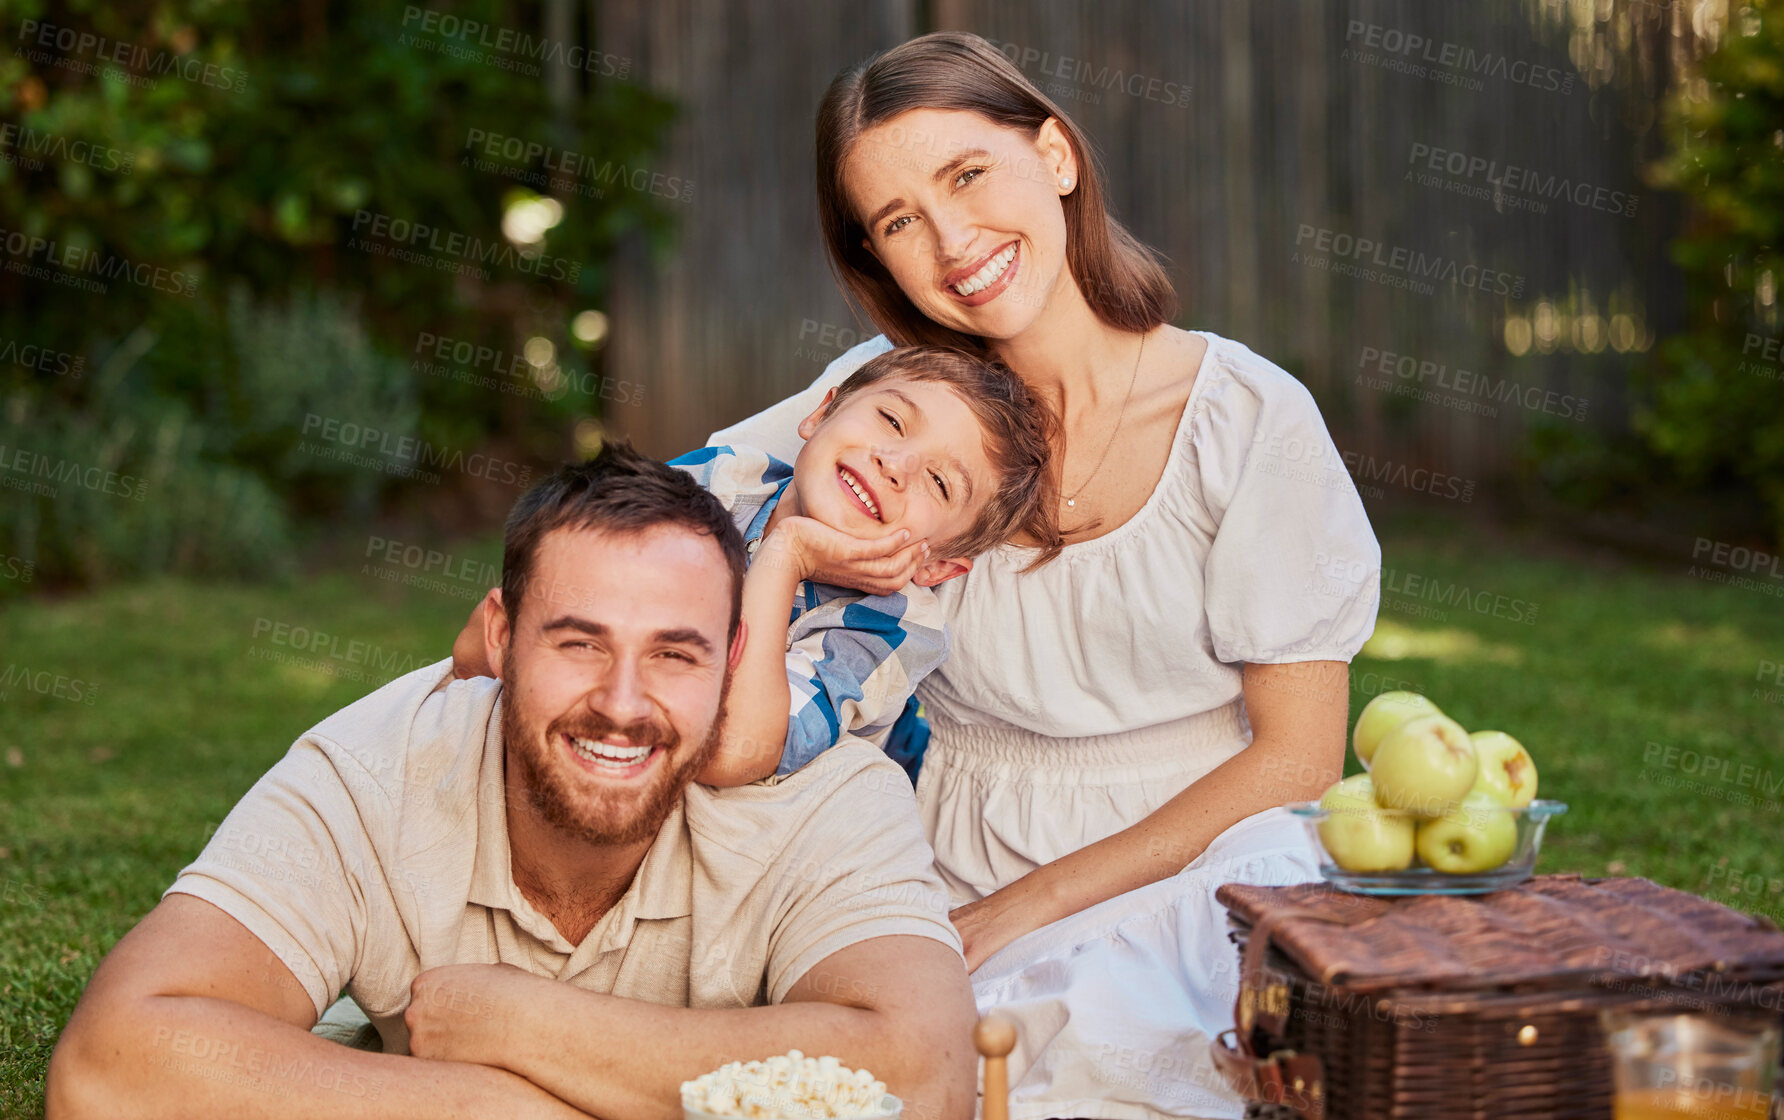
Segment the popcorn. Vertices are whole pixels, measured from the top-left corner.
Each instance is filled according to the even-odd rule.
[[[683,1107],[719,1116],[761,1120],[841,1120],[880,1115],[887,1086],[865,1070],[849,1070],[835,1057],[808,1058],[798,1049],[761,1061],[733,1062],[680,1086]]]

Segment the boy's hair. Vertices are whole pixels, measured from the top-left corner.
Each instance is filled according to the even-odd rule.
[[[739,624],[746,555],[741,534],[718,498],[697,484],[690,474],[640,454],[624,440],[606,443],[595,457],[583,463],[565,465],[538,483],[517,501],[506,522],[502,574],[503,605],[511,625],[517,624],[537,550],[547,534],[557,529],[590,530],[633,535],[658,526],[672,526],[713,537],[723,555],[731,578],[731,609],[728,639],[734,639]]]
[[[895,348],[868,360],[840,384],[824,415],[825,419],[852,396],[876,384],[896,380],[942,383],[952,388],[974,414],[982,431],[985,451],[997,476],[997,483],[971,528],[949,540],[932,544],[931,555],[938,558],[975,557],[1025,531],[1037,543],[1041,554],[1024,570],[1031,570],[1053,559],[1064,545],[1057,518],[1058,487],[1049,458],[1058,423],[1053,411],[1007,366],[957,349],[920,345]]]

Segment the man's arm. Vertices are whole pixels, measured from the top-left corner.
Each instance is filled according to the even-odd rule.
[[[409,1018],[414,1052],[498,1065],[607,1120],[678,1120],[680,1084],[729,1062],[763,1059],[796,1048],[811,1056],[834,1055],[847,1067],[868,1069],[901,1099],[910,1120],[968,1120],[976,1101],[976,1054],[970,1040],[977,1016],[970,986],[959,955],[943,942],[912,934],[862,940],[827,956],[798,980],[780,1005],[732,1009],[678,1009],[587,991],[502,966],[449,966],[422,974]]]
[[[46,1120],[132,1117],[323,1118],[396,1117],[581,1117],[581,1113],[515,1074],[486,1067],[351,1050],[309,1032],[317,1013],[302,984],[267,946],[221,909],[191,895],[173,894],[165,899],[113,948],[90,981],[52,1056],[47,1079]]]

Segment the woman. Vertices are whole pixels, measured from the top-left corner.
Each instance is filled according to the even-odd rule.
[[[1077,127],[989,43],[966,33],[938,33],[910,41],[838,77],[820,107],[817,146],[820,219],[833,266],[884,334],[845,353],[808,390],[712,437],[715,443],[749,443],[791,461],[799,416],[864,360],[892,344],[939,343],[997,355],[1051,402],[1062,419],[1058,463],[1065,551],[1044,567],[1020,541],[981,557],[969,575],[938,587],[954,634],[953,656],[921,689],[932,730],[916,793],[967,951],[979,1005],[1016,1018],[1022,1037],[1011,1064],[1013,1117],[1238,1116],[1240,1107],[1208,1065],[1208,1039],[1232,1023],[1236,960],[1213,889],[1225,881],[1288,883],[1317,877],[1313,854],[1283,803],[1315,796],[1341,772],[1348,707],[1348,663],[1374,628],[1380,549],[1310,395],[1294,378],[1234,341],[1169,326],[1176,296],[1153,256],[1107,215],[1089,144]],[[826,575],[829,581],[881,592],[901,588],[922,557],[916,544]]]

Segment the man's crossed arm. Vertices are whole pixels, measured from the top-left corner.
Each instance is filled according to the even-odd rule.
[[[765,1057],[795,1048],[870,1069],[901,1097],[912,1120],[964,1120],[973,1112],[976,1076],[970,1037],[975,1014],[971,990],[958,956],[942,942],[914,936],[879,937],[856,943],[825,958],[797,982],[780,1005],[739,1009],[680,1009],[589,992],[503,966],[461,965],[430,970],[415,979],[408,1013],[412,1057],[351,1050],[309,1032],[317,1014],[300,981],[259,939],[217,907],[189,895],[172,894],[117,944],[96,972],[58,1043],[48,1073],[46,1120],[127,1117],[500,1117],[504,1120],[596,1116],[611,1120],[679,1117],[678,1084],[731,1060]]]

